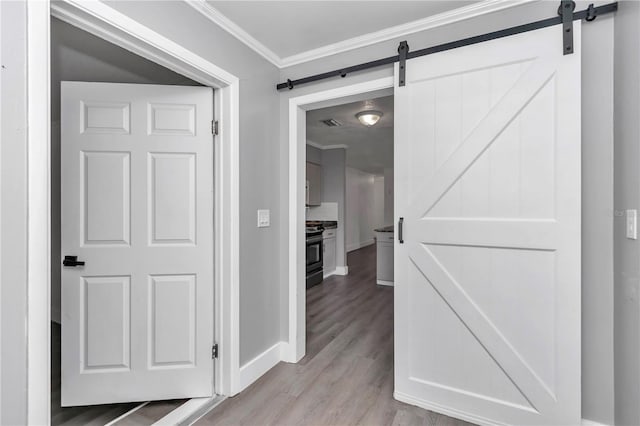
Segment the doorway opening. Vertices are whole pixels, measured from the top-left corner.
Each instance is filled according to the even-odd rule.
[[[371,95],[362,100],[344,99],[339,104],[306,110],[305,185],[305,257],[306,350],[300,364],[311,369],[323,359],[327,351],[335,350],[335,364],[350,363],[367,366],[378,376],[377,389],[369,389],[367,379],[358,385],[360,394],[374,394],[381,404],[392,404],[393,362],[393,255],[394,229],[393,203],[394,149],[394,94],[384,92]],[[353,395],[351,403],[357,406],[361,402]],[[341,341],[350,341],[346,348],[341,345]],[[348,380],[359,380],[350,375]]]
[[[312,141],[308,150],[307,113],[313,121],[323,120],[313,115],[326,113],[326,110],[314,114],[314,110],[318,110],[373,100],[393,95],[393,78],[384,78],[350,86],[302,96],[290,99],[290,140],[297,141],[289,144],[289,171],[290,175],[289,210],[290,219],[289,230],[289,336],[289,342],[283,353],[284,361],[297,362],[303,358],[306,352],[306,291],[307,287],[306,232],[306,219],[331,222],[333,227],[325,235],[331,252],[335,243],[335,270],[332,258],[329,264],[331,269],[326,272],[337,276],[349,274],[345,234],[348,230],[345,216],[347,199],[346,193],[347,153],[346,145],[329,139],[323,144]],[[323,206],[324,189],[319,193],[307,185],[307,160],[311,159],[309,186],[313,186],[313,181],[324,182],[322,168],[318,166],[322,159],[324,152],[327,163],[327,200]],[[316,158],[307,158],[307,150],[310,157],[315,154]],[[329,171],[335,167],[336,173]],[[316,206],[306,206],[310,202]],[[352,104],[351,108],[358,108]]]
[[[65,240],[61,226],[65,218],[60,216],[64,208],[61,195],[65,179],[61,178],[62,164],[70,160],[62,158],[63,143],[68,144],[71,140],[62,140],[61,114],[70,115],[71,111],[62,112],[61,99],[61,83],[67,81],[114,83],[131,83],[139,85],[192,86],[203,87],[201,84],[53,17],[50,22],[51,36],[51,167],[52,174],[51,219],[52,226],[51,267],[51,421],[52,425],[75,424],[82,422],[115,422],[127,415],[130,422],[135,415],[142,423],[157,421],[188,400],[182,399],[148,402],[144,401],[63,407],[61,402],[62,384],[61,366],[65,361],[61,355],[71,352],[69,335],[64,340],[61,323],[76,321],[67,311],[63,320],[62,297],[63,280],[66,291],[73,284],[68,276],[64,279],[65,269],[60,260],[66,255],[61,250]],[[91,353],[89,342],[93,341],[91,334],[96,333],[98,327],[106,333],[99,340],[109,339],[107,331],[115,324],[87,327],[85,344]],[[115,318],[103,317],[103,322],[112,322]],[[72,328],[71,324],[67,323],[66,328]],[[70,303],[67,299],[67,310]],[[67,193],[72,189],[66,188]]]
[[[238,210],[239,80],[233,75],[187,49],[103,4],[75,4],[64,2],[57,2],[49,7],[48,3],[28,9],[34,18],[40,19],[41,27],[29,31],[29,39],[44,45],[42,60],[34,61],[42,66],[29,67],[29,75],[42,83],[44,92],[48,93],[54,76],[50,71],[51,62],[50,39],[51,16],[59,19],[115,45],[111,49],[125,48],[127,54],[139,55],[133,62],[139,65],[147,60],[152,62],[162,75],[179,75],[181,87],[206,86],[216,90],[209,104],[214,107],[218,124],[216,136],[220,143],[214,145],[214,187],[212,191],[214,210],[212,214],[215,232],[214,253],[205,263],[214,266],[215,275],[211,284],[213,294],[210,299],[216,316],[214,334],[206,359],[214,365],[210,381],[215,392],[212,397],[191,398],[163,418],[170,424],[195,419],[221,401],[224,397],[238,392],[238,273],[239,269],[238,236]],[[42,385],[29,388],[29,418],[38,423],[52,423],[51,413],[52,401],[56,396],[51,390],[55,356],[51,356],[52,345],[51,338],[55,339],[56,329],[52,330],[52,319],[64,317],[64,312],[54,311],[58,301],[51,299],[50,265],[61,262],[60,257],[51,259],[57,244],[52,244],[56,223],[47,207],[47,222],[41,223],[42,233],[33,233],[33,238],[52,248],[44,263],[29,265],[47,278],[30,284],[30,290],[47,295],[30,303],[29,332],[43,337],[42,341],[35,340],[29,348],[29,361],[43,374],[32,374],[31,381]],[[36,167],[31,169],[29,179],[50,181],[49,174],[56,160],[49,157],[50,130],[52,105],[47,102],[42,114],[36,115],[33,126],[42,132],[42,150],[47,152]],[[34,192],[29,195],[29,204],[50,206],[49,199],[56,196],[57,187],[47,185],[46,192]],[[117,407],[118,413],[112,412],[107,416],[114,422],[120,420],[119,413],[130,414],[124,407]],[[98,61],[86,58],[81,51],[72,53],[81,58],[81,62],[96,66]],[[175,407],[156,407],[151,410],[169,411]],[[145,414],[136,403],[131,410],[138,410],[137,415]],[[218,344],[217,358],[213,359],[214,342]],[[35,98],[29,98],[31,106]],[[129,398],[140,401],[145,398]]]
[[[349,270],[346,260],[346,253],[375,243],[374,229],[393,226],[393,95],[379,97],[306,111],[306,142],[305,217],[307,224],[336,230],[325,233],[324,255],[322,268],[324,278],[334,275],[347,275]],[[360,121],[364,115],[376,118],[375,124]]]

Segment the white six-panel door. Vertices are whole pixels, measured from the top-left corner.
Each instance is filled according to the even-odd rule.
[[[395,219],[404,218],[404,244],[395,244],[395,397],[401,400],[481,424],[575,425],[580,423],[580,214],[580,23],[574,26],[575,53],[563,56],[561,25],[407,61],[406,87],[395,87]]]
[[[213,111],[213,93],[211,88],[100,83],[62,82],[62,159],[62,255],[76,255],[84,266],[62,268],[62,406],[208,396],[213,395],[213,361],[211,355],[213,336],[213,138],[211,130]]]

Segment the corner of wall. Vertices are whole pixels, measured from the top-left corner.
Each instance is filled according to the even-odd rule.
[[[621,212],[627,209],[638,209],[640,205],[640,175],[638,165],[640,157],[640,130],[639,126],[640,108],[640,45],[640,3],[633,1],[619,2],[619,10],[616,15],[614,33],[614,128],[615,148],[614,152],[615,188],[614,208]],[[625,226],[623,217],[617,215],[614,232],[615,298],[614,350],[615,388],[615,425],[640,425],[640,367],[638,362],[640,350],[640,252],[639,241],[625,239]]]

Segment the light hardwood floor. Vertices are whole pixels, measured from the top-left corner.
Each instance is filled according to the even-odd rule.
[[[333,276],[307,292],[307,341],[306,356],[297,364],[280,363],[238,396],[228,399],[195,424],[207,425],[433,425],[463,426],[467,423],[393,400],[393,288],[377,286],[375,279],[375,245],[348,254],[349,276]]]

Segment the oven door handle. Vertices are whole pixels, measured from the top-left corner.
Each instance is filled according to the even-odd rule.
[[[323,241],[322,235],[320,235],[316,237],[311,237],[306,239],[306,244],[308,245],[317,243]]]

